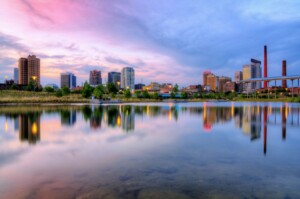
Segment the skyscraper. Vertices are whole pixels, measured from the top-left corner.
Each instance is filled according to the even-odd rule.
[[[134,73],[134,69],[131,67],[125,67],[122,69],[121,76],[121,88],[126,89],[134,90],[134,80],[135,76]]]
[[[231,82],[232,81],[230,77],[221,76],[220,78],[219,76],[218,87],[218,91],[220,92],[224,92],[224,87],[226,82]]]
[[[203,87],[207,86],[207,76],[211,74],[213,74],[209,71],[204,71],[203,76]]]
[[[251,59],[251,64],[244,65],[243,68],[243,80],[254,78],[261,78],[262,76],[261,65],[261,61],[253,59]],[[243,87],[243,90],[248,92],[252,92],[257,89],[261,89],[261,82],[254,82],[252,83],[245,83]]]
[[[90,85],[95,86],[100,85],[98,84],[102,84],[102,82],[101,71],[97,70],[92,70],[91,72],[90,70],[90,75],[89,79]]]
[[[243,79],[243,75],[242,71],[236,71],[234,77],[234,81],[237,82],[241,81]]]
[[[219,77],[211,73],[209,74],[208,74],[206,78],[207,80],[206,79],[207,83],[206,86],[208,86],[210,90],[215,91],[219,90],[218,89],[217,86],[218,88],[219,81]]]
[[[65,86],[71,89],[75,88],[76,86],[76,76],[72,73],[66,72],[68,73],[62,73],[61,76],[61,88]]]
[[[28,58],[20,58],[19,61],[18,65],[19,73],[19,84],[25,84],[25,85],[29,83],[32,78],[39,86],[40,84],[40,59],[38,58],[34,55],[29,55]]]
[[[236,83],[236,91],[240,93],[241,91],[242,93],[243,88],[243,84],[238,82],[242,80],[243,80],[243,72],[241,71],[236,71],[234,76],[234,80]]]
[[[18,68],[14,68],[14,83],[17,84],[18,84],[19,80],[19,69]]]
[[[119,72],[109,72],[108,75],[108,83],[113,83],[119,88],[120,88],[121,80],[121,73]]]

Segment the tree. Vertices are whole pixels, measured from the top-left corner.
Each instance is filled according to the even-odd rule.
[[[231,100],[236,96],[235,92],[230,92],[227,97],[230,101]]]
[[[141,92],[142,91],[135,91],[135,93],[134,93],[137,98],[141,98],[142,97]]]
[[[70,94],[70,90],[67,86],[63,86],[61,89],[63,95],[69,95]]]
[[[159,99],[159,94],[156,92],[154,92],[152,97],[154,98],[152,99]]]
[[[124,92],[125,99],[126,98],[130,98],[131,97],[131,93],[130,89],[126,89]]]
[[[19,87],[15,84],[12,84],[10,88],[12,90],[17,90],[18,88]]]
[[[179,89],[177,83],[176,83],[173,89],[173,91],[176,95],[178,93]]]
[[[94,89],[92,88],[94,87],[92,87],[86,82],[85,81],[82,92],[82,96],[85,98],[87,98],[91,97],[92,94]]]
[[[63,90],[59,89],[55,92],[55,96],[58,97],[62,97],[63,95],[62,91]]]
[[[176,98],[176,96],[179,90],[178,85],[177,83],[176,83],[172,90],[172,91],[170,95],[171,98]]]
[[[115,95],[118,91],[118,89],[114,83],[108,83],[107,85],[107,89],[109,93],[114,93]]]
[[[143,90],[145,91],[142,91],[142,97],[145,98],[150,98],[150,96],[147,90]]]
[[[170,95],[171,98],[175,98],[176,96],[176,94],[172,91]]]
[[[97,86],[94,90],[93,95],[96,97],[94,98],[98,98],[102,99],[104,92],[103,86],[101,85]]]
[[[55,88],[49,87],[51,86],[47,86],[43,88],[45,89],[44,90],[49,93],[56,91],[53,89]]]
[[[196,98],[198,97],[198,94],[197,93],[193,93],[193,96],[191,97]]]
[[[188,93],[186,92],[182,92],[181,94],[181,98],[187,99],[188,97]]]
[[[26,90],[29,91],[35,91],[35,89],[37,86],[36,80],[35,82],[32,78],[31,78],[27,86],[26,85]]]

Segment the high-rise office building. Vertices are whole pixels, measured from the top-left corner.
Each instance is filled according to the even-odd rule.
[[[220,92],[225,92],[224,89],[225,83],[227,82],[231,82],[232,81],[230,77],[221,76],[220,78],[219,76],[218,86],[217,90]]]
[[[76,76],[72,73],[66,72],[68,73],[62,73],[61,76],[61,88],[65,86],[71,89],[75,88],[76,86]]]
[[[17,84],[18,84],[19,78],[19,72],[18,68],[14,68],[14,83]]]
[[[90,85],[95,86],[100,85],[98,84],[102,84],[102,82],[101,71],[97,70],[92,70],[91,72],[90,70],[90,75],[89,79]]]
[[[243,68],[243,80],[255,78],[261,78],[262,76],[261,65],[261,61],[253,59],[251,59],[251,64],[244,65]],[[248,92],[252,92],[257,89],[261,89],[261,82],[254,82],[252,83],[245,83],[243,87],[243,90]]]
[[[126,89],[134,90],[134,80],[135,76],[134,73],[134,69],[131,67],[126,67],[122,69],[121,76],[121,88]]]
[[[243,88],[243,84],[238,82],[242,80],[243,80],[243,72],[241,71],[236,71],[234,76],[234,80],[236,83],[236,91],[240,93],[241,91],[242,93]]]
[[[27,58],[20,58],[18,61],[19,76],[18,80],[19,84],[23,84],[27,85],[28,83],[28,62]]]
[[[113,83],[119,88],[120,88],[121,80],[121,73],[119,72],[109,72],[108,75],[108,83]]]
[[[237,82],[241,81],[243,79],[243,75],[242,71],[236,71],[234,77],[234,81]]]
[[[203,87],[206,87],[207,85],[207,76],[213,73],[209,72],[211,71],[204,71],[203,76]]]
[[[29,83],[31,79],[35,81],[36,81],[37,84],[40,85],[40,59],[38,58],[34,55],[29,55],[28,58],[20,58],[18,64],[18,68],[19,74],[18,83],[21,84],[25,84],[25,85]]]
[[[208,74],[206,78],[207,78],[207,83],[206,87],[209,87],[209,90],[216,91],[219,89],[217,88],[219,83],[219,77],[211,73],[212,74]]]
[[[223,91],[224,93],[228,92],[232,92],[236,91],[236,83],[231,81],[227,81],[223,86]]]

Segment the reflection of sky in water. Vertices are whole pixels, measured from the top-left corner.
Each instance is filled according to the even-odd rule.
[[[134,198],[168,197],[173,198],[222,197],[242,197],[299,198],[298,188],[300,185],[299,104],[270,103],[189,103],[187,104],[143,104],[128,106],[85,107],[81,106],[64,107],[48,106],[41,108],[24,108],[0,107],[0,149],[0,191],[5,198],[71,198],[85,194],[91,197],[103,194],[111,197]],[[264,155],[264,144],[266,149]]]

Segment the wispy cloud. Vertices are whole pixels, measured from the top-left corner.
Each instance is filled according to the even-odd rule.
[[[83,75],[86,71],[87,66],[96,66],[105,72],[112,70],[120,70],[124,66],[132,66],[136,68],[137,78],[142,78],[146,81],[160,81],[164,80],[177,81],[187,84],[200,83],[202,72],[208,69],[231,76],[252,58],[263,59],[263,45],[267,44],[269,48],[269,61],[270,75],[278,75],[278,67],[283,59],[288,60],[288,73],[300,73],[297,65],[300,59],[298,55],[300,48],[300,26],[299,2],[291,0],[283,2],[279,0],[269,0],[263,1],[253,0],[245,1],[225,0],[221,2],[216,0],[209,1],[201,0],[180,1],[168,0],[163,1],[157,0],[147,1],[129,0],[125,2],[116,0],[104,1],[53,0],[49,1],[27,0],[5,0],[0,2],[1,32],[0,37],[1,57],[5,55],[10,50],[39,53],[45,61],[43,66],[48,75],[54,76],[47,67],[54,66],[60,67],[65,66],[65,70],[73,70],[82,76],[82,82],[88,74]],[[6,11],[10,7],[14,7],[13,14]]]
[[[0,34],[0,48],[1,50],[5,50],[5,49],[9,50],[13,49],[14,50],[26,52],[30,52],[29,48],[25,45],[20,42],[20,39],[14,36],[2,33],[1,31]]]

